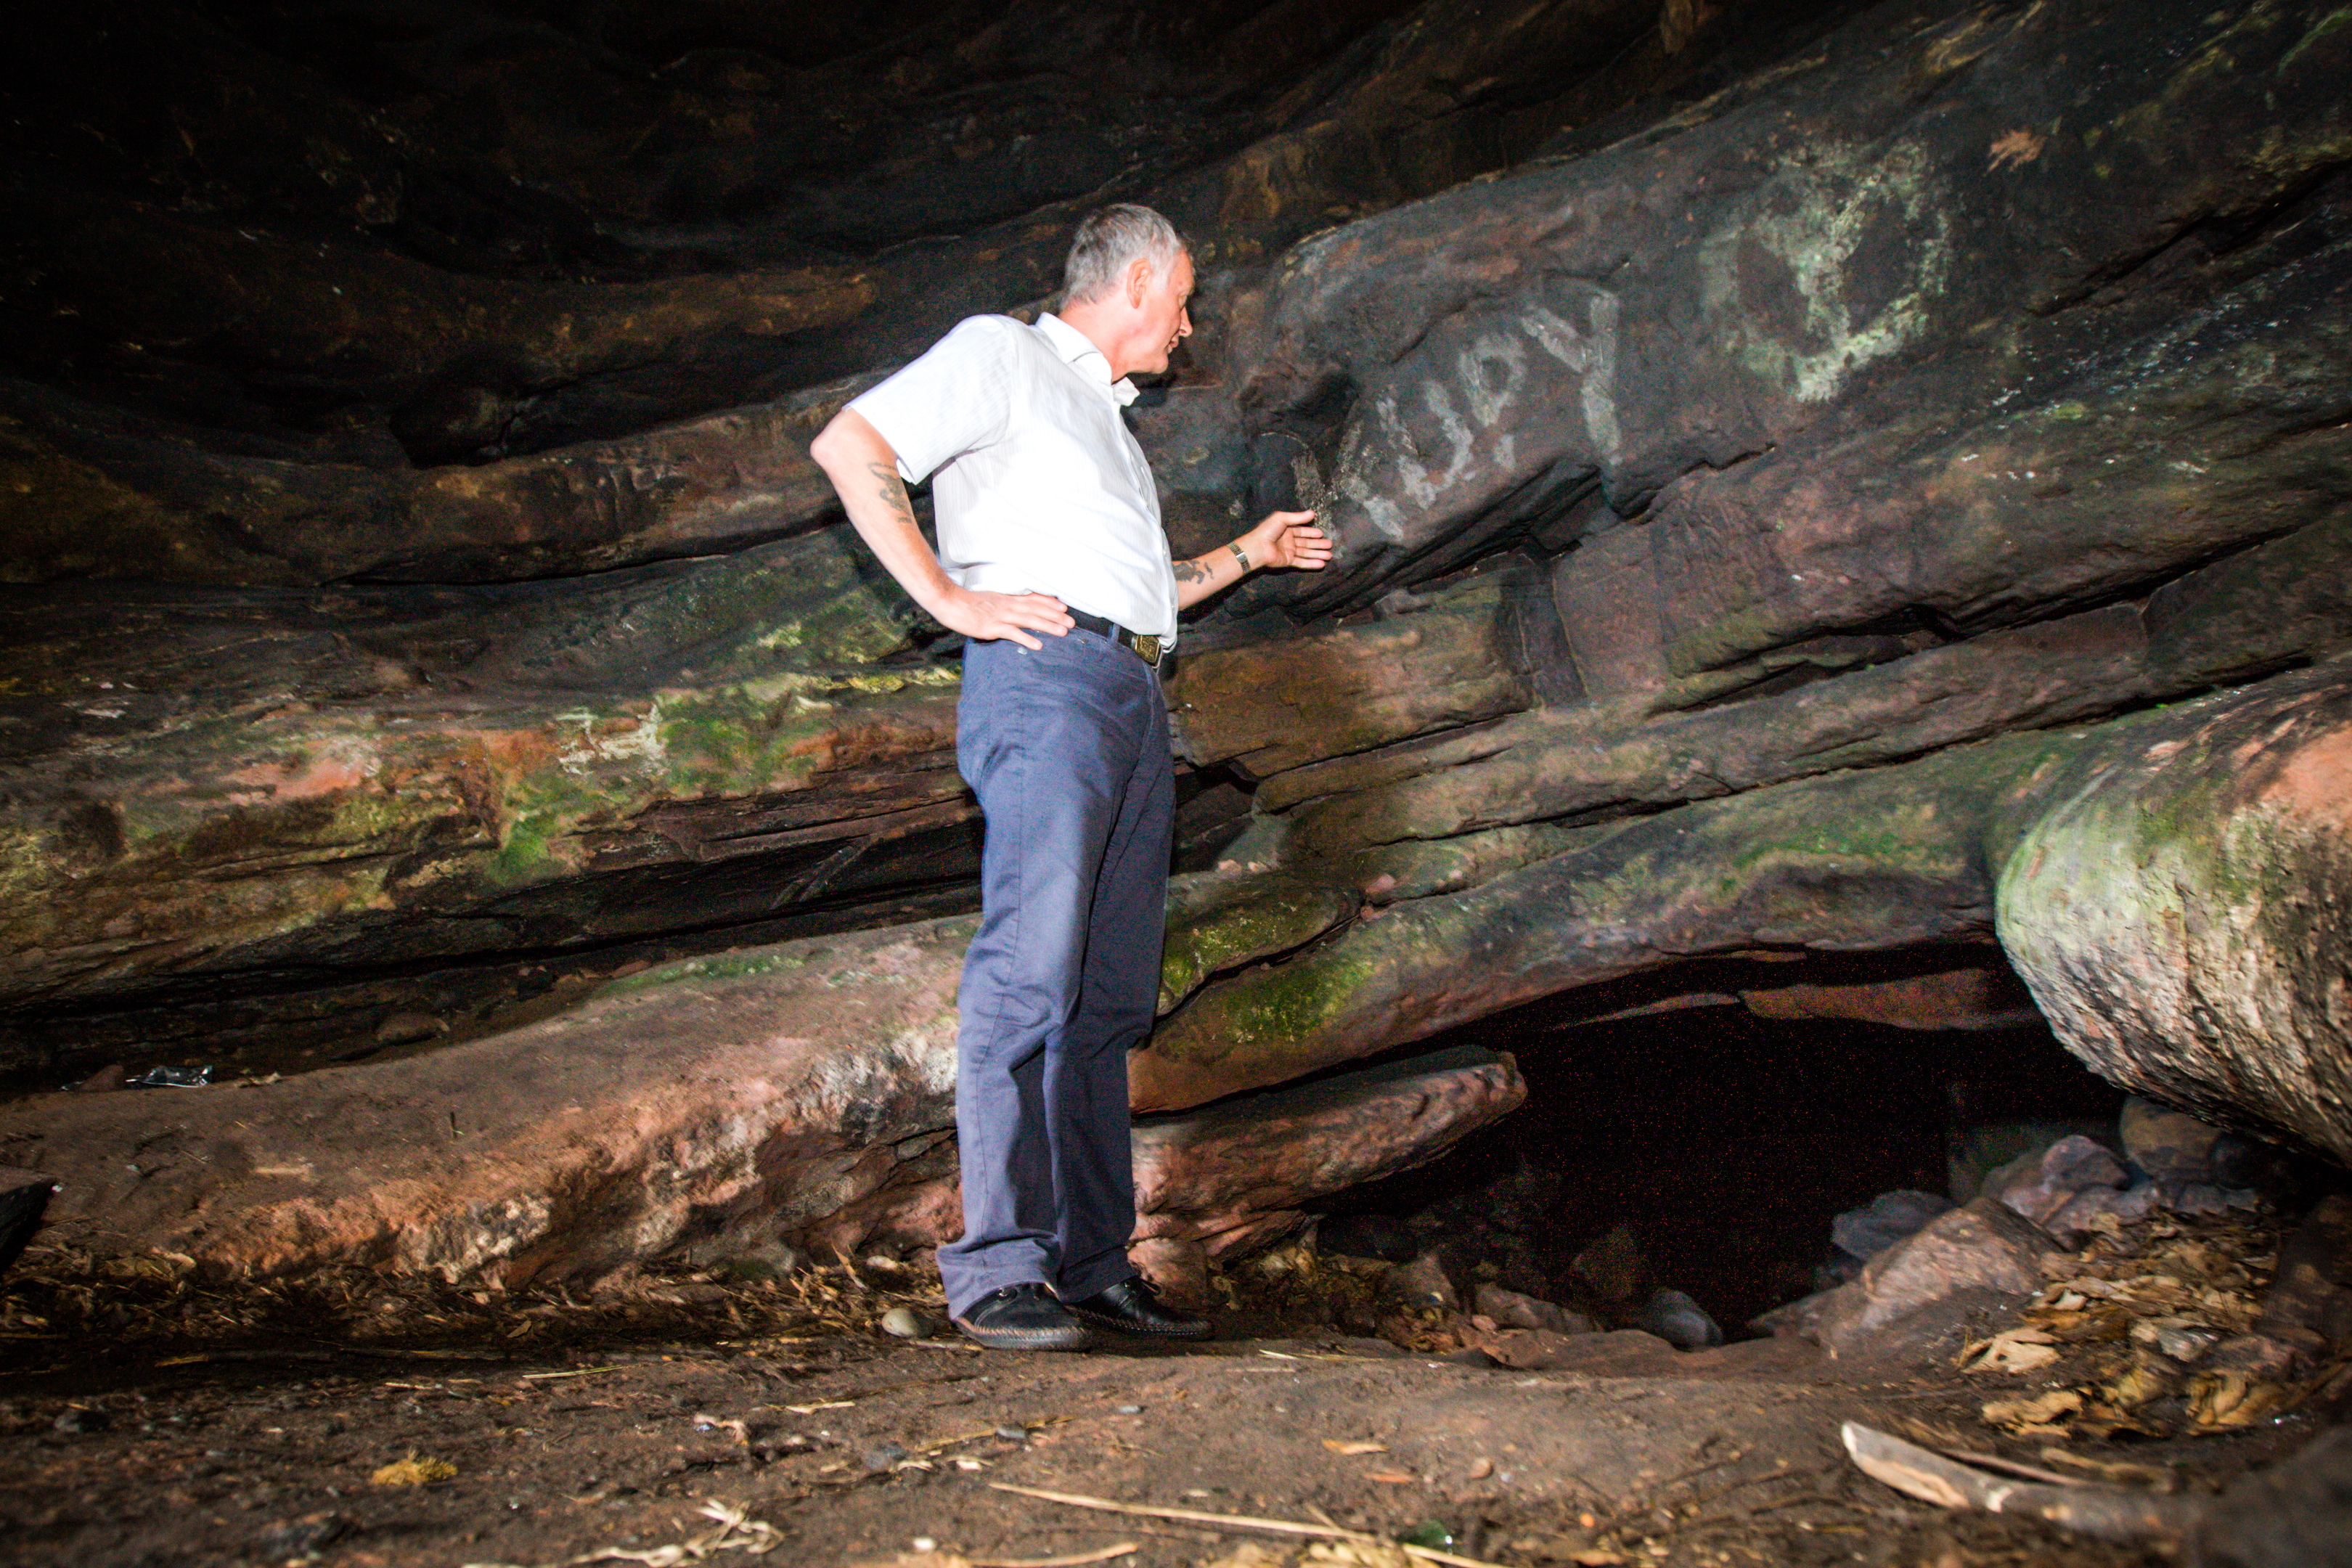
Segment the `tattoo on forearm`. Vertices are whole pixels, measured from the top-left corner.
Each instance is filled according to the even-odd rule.
[[[1212,576],[1212,571],[1196,560],[1183,560],[1172,563],[1172,571],[1175,577],[1181,583],[1195,583],[1208,581]]]
[[[911,503],[904,485],[893,465],[877,462],[869,464],[869,472],[877,479],[877,495],[887,509],[903,521],[913,523],[914,518]]]

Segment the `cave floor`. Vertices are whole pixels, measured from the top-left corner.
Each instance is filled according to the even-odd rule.
[[[1939,1511],[1879,1487],[1845,1461],[1838,1426],[1850,1419],[1944,1447],[2002,1447],[1976,1418],[1988,1389],[1940,1358],[1911,1372],[1846,1367],[1794,1341],[1752,1341],[1685,1355],[1634,1332],[1586,1336],[1570,1363],[1534,1373],[1468,1364],[1243,1302],[1213,1341],[1186,1347],[1113,1342],[1079,1354],[1003,1354],[950,1339],[896,1341],[875,1326],[889,1303],[938,1306],[930,1290],[650,1281],[599,1300],[458,1292],[341,1297],[153,1279],[146,1290],[76,1291],[55,1262],[10,1286],[0,1399],[0,1538],[19,1564],[532,1564],[728,1561],[753,1550],[789,1563],[925,1566],[1055,1562],[1262,1568],[1329,1563],[1402,1568],[1402,1556],[1206,1521],[1110,1514],[999,1489],[1023,1487],[1164,1509],[1343,1525],[1495,1563],[2126,1564],[2171,1561],[2154,1552],[2060,1535],[2032,1521]],[[2312,1435],[2293,1418],[2240,1432],[2113,1450],[2209,1488],[2281,1456]]]

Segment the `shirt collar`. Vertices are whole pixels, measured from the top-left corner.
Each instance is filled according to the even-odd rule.
[[[1064,360],[1104,385],[1122,407],[1134,402],[1139,391],[1128,378],[1113,379],[1108,357],[1082,332],[1051,312],[1042,312],[1035,324]]]

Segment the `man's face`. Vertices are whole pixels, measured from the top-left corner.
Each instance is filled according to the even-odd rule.
[[[1140,309],[1143,320],[1137,336],[1144,345],[1145,361],[1133,368],[1150,373],[1164,371],[1178,342],[1192,332],[1187,306],[1194,286],[1194,270],[1189,254],[1180,253],[1173,266],[1162,276],[1155,273],[1147,284]]]

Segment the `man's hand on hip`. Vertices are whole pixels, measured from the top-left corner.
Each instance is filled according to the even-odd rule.
[[[948,628],[980,641],[1009,638],[1034,651],[1044,647],[1029,631],[1063,635],[1075,626],[1059,599],[1045,595],[1010,595],[966,590],[949,578],[919,528],[890,445],[875,427],[854,409],[843,408],[812,443],[811,455],[833,482],[852,526],[910,597]]]
[[[950,629],[977,640],[1010,639],[1032,650],[1042,650],[1043,644],[1028,633],[1033,630],[1062,637],[1076,626],[1060,599],[1044,594],[1009,595],[952,587],[929,607],[936,618]]]

